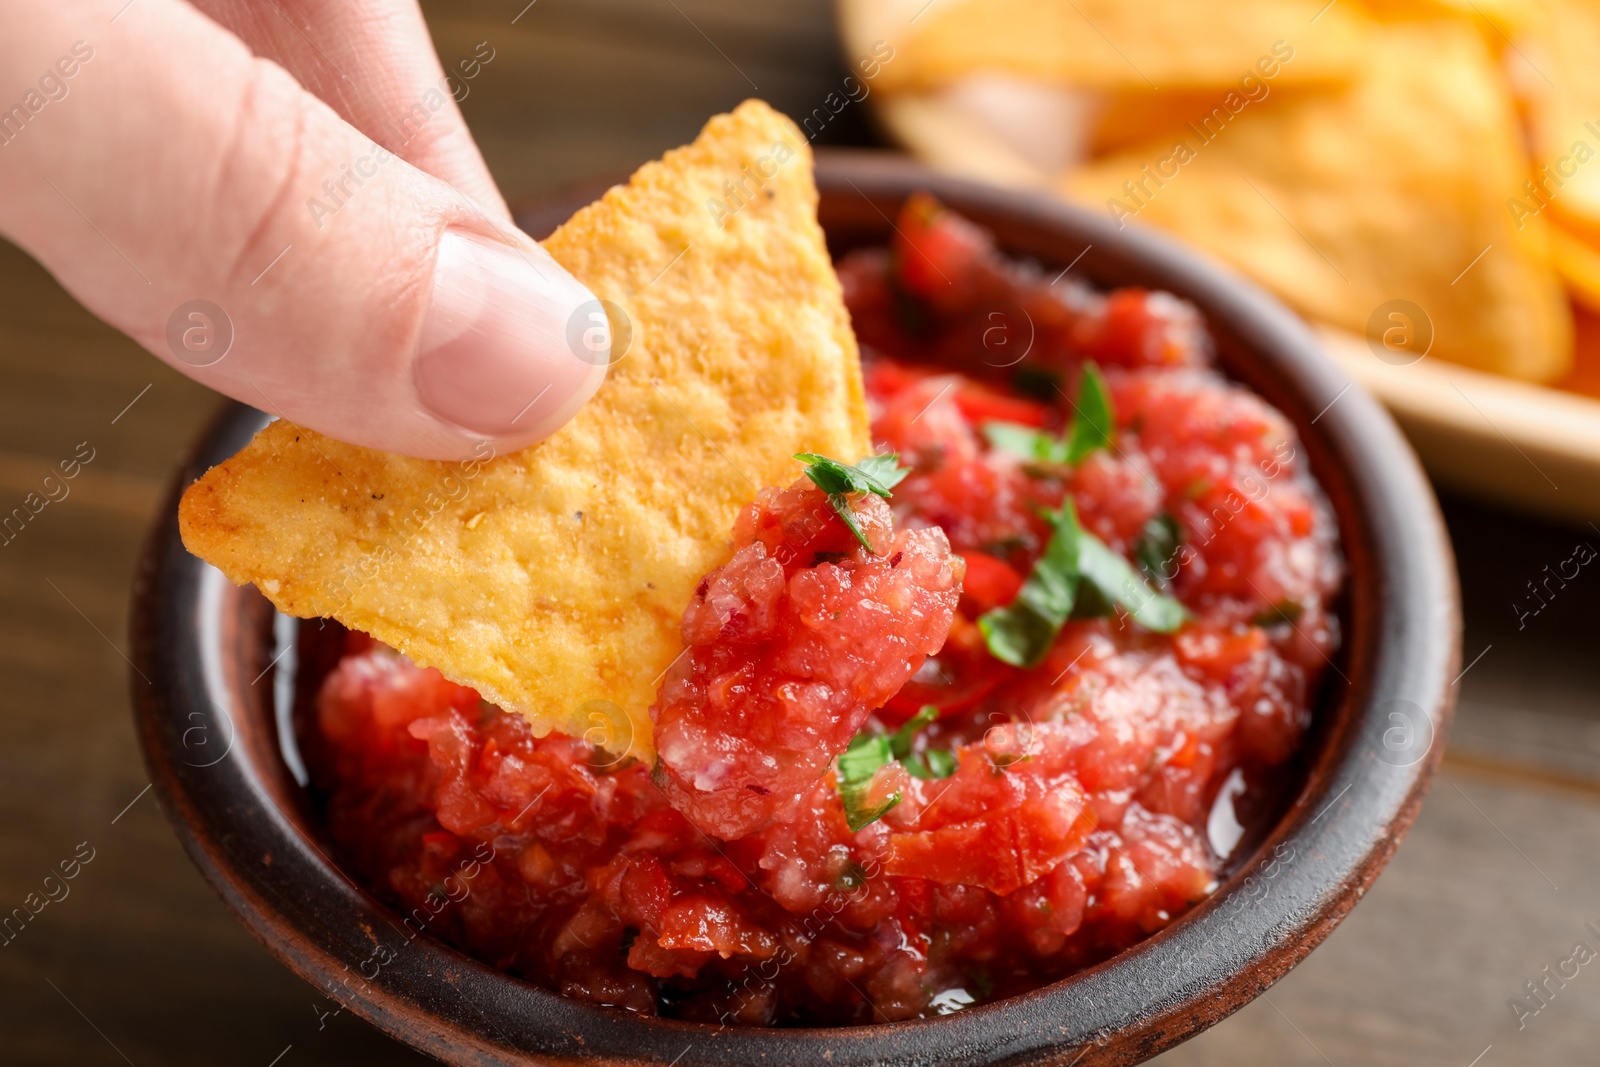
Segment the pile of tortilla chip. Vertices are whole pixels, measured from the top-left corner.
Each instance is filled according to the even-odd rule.
[[[558,729],[624,756],[653,758],[649,711],[658,681],[681,651],[680,619],[703,575],[727,560],[733,520],[763,487],[790,484],[799,474],[798,451],[859,459],[871,446],[855,339],[821,231],[808,140],[794,124],[756,100],[710,121],[697,141],[649,164],[563,225],[543,246],[610,307],[614,337],[632,335],[595,397],[555,436],[522,451],[452,462],[417,460],[345,444],[283,421],[270,424],[242,452],[207,472],[182,497],[178,519],[185,546],[239,583],[254,583],[285,614],[338,619],[528,718],[539,735]]]
[[[1314,321],[1365,334],[1380,307],[1400,299],[1421,307],[1433,323],[1433,356],[1540,383],[1557,381],[1572,370],[1574,312],[1600,306],[1600,0],[932,0],[841,0],[849,47],[881,61],[874,89],[907,104],[933,100],[975,118],[1056,190],[1124,225],[1158,226],[1257,280]]]

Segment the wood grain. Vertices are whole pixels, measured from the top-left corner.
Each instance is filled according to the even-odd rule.
[[[336,1007],[276,963],[241,930],[184,857],[150,797],[129,722],[124,620],[134,559],[168,471],[213,408],[213,398],[92,318],[19,250],[0,244],[0,511],[3,515],[83,440],[97,451],[66,499],[48,505],[0,553],[0,917],[19,905],[81,841],[96,850],[62,901],[49,905],[0,950],[0,1063],[33,1065],[392,1064],[423,1062],[348,1014],[319,1018]],[[1467,660],[1485,651],[1462,679],[1461,716],[1443,775],[1410,838],[1372,893],[1329,942],[1264,999],[1163,1060],[1174,1067],[1247,1063],[1467,1065],[1492,1043],[1480,1066],[1591,1062],[1600,1014],[1600,972],[1589,966],[1519,1032],[1505,1001],[1585,937],[1583,923],[1600,917],[1600,707],[1592,564],[1525,618],[1527,584],[1567,559],[1579,538],[1600,546],[1600,531],[1544,524],[1459,501],[1448,507],[1467,595]],[[794,114],[808,112],[841,78],[827,0],[726,4],[703,0],[538,0],[512,25],[525,0],[425,3],[445,60],[487,39],[499,50],[463,107],[511,199],[578,179],[623,171],[692,136],[707,115],[757,92]],[[865,121],[847,111],[824,139],[865,141]]]

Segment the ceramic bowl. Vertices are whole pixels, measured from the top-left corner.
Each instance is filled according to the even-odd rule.
[[[950,180],[894,156],[825,152],[817,162],[821,220],[835,251],[887,239],[899,202],[921,188],[994,231],[1005,250],[1104,287],[1135,285],[1167,290],[1193,302],[1208,320],[1223,368],[1287,413],[1336,514],[1350,571],[1341,613],[1346,638],[1320,702],[1297,780],[1210,898],[1154,937],[1085,972],[1028,993],[929,1020],[836,1029],[741,1029],[653,1019],[567,999],[496,970],[424,935],[407,942],[396,915],[342,872],[304,785],[289,711],[327,665],[330,646],[313,624],[280,617],[253,588],[237,588],[183,549],[176,526],[176,495],[194,478],[244,445],[267,417],[239,405],[225,410],[175,477],[136,581],[132,622],[138,671],[133,690],[139,733],[159,799],[191,858],[248,929],[300,976],[403,1042],[456,1064],[868,1065],[1127,1064],[1142,1061],[1212,1025],[1268,988],[1321,942],[1371,885],[1412,821],[1443,747],[1459,658],[1459,611],[1452,556],[1432,492],[1392,420],[1325,355],[1300,320],[1247,282],[1161,238],[1046,198]],[[593,188],[547,198],[521,214],[524,227],[540,237],[599,192]]]

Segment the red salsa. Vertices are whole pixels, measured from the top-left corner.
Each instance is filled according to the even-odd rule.
[[[1253,805],[1297,752],[1339,633],[1332,605],[1343,575],[1334,522],[1283,415],[1212,368],[1208,333],[1193,307],[1166,294],[1129,289],[1103,293],[999,253],[986,232],[919,196],[903,209],[891,247],[850,252],[837,265],[861,347],[879,457],[816,457],[792,486],[764,489],[735,523],[730,561],[704,577],[681,622],[686,651],[663,678],[654,708],[657,765],[622,762],[576,737],[534,738],[525,722],[356,633],[319,689],[307,742],[333,836],[363,879],[420,930],[562,994],[641,1013],[747,1025],[857,1025],[939,1014],[1072,975],[1162,928],[1212,891]]]

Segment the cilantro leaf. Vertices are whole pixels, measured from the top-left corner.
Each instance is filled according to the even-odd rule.
[[[1182,540],[1181,530],[1176,519],[1169,512],[1162,512],[1147,521],[1135,546],[1134,555],[1141,569],[1154,586],[1164,592],[1170,585],[1170,570],[1173,566]]]
[[[805,472],[808,478],[827,495],[828,503],[863,546],[870,552],[874,551],[851,508],[847,493],[869,492],[886,499],[892,496],[891,490],[911,472],[899,466],[897,454],[890,453],[869,455],[853,465],[812,453],[798,453],[793,457],[808,464]]]
[[[1035,563],[1014,601],[1008,605],[990,610],[979,617],[977,624],[992,656],[1010,665],[1025,668],[1035,666],[1044,656],[1075,607],[1080,579],[1079,542],[1084,535],[1069,498],[1059,511],[1046,515],[1055,527],[1044,552]]]
[[[853,468],[867,483],[867,489],[886,499],[890,497],[892,488],[900,483],[910,473],[910,469],[901,466],[895,453],[875,453],[860,460]]]
[[[1063,442],[1046,432],[1026,425],[996,420],[984,422],[981,429],[991,448],[997,449],[1026,460],[1049,464],[1065,464],[1067,460],[1067,448]]]
[[[1079,562],[1082,579],[1091,584],[1109,604],[1123,608],[1142,626],[1154,632],[1167,634],[1176,631],[1190,616],[1184,605],[1173,597],[1157,592],[1128,561],[1091,534],[1082,533]]]
[[[942,749],[931,749],[921,754],[912,754],[900,760],[908,773],[919,779],[943,779],[952,776],[959,767],[958,758],[951,751]]]
[[[1115,429],[1115,421],[1110,398],[1104,379],[1096,364],[1091,361],[1083,365],[1078,384],[1078,395],[1074,405],[1074,416],[1067,437],[1067,462],[1076,465],[1095,450],[1110,447]]]
[[[900,761],[910,775],[920,779],[940,779],[950,777],[958,767],[958,760],[951,751],[940,749],[929,749],[922,753],[913,753],[911,749],[915,734],[939,716],[938,708],[932,704],[924,706],[893,735],[889,739],[890,749],[896,759]]]
[[[872,454],[852,465],[813,453],[799,453],[792,457],[808,464],[806,474],[819,488],[828,493],[871,492],[886,499],[892,496],[891,490],[911,472],[899,465],[898,457],[895,453]]]
[[[826,493],[840,495],[857,490],[845,471],[845,465],[818,457],[814,461],[809,454],[796,454],[795,458],[804,460],[811,464],[805,472],[808,478],[820,489]]]
[[[915,735],[924,727],[938,718],[939,711],[935,705],[929,704],[921,707],[918,712],[888,739],[893,758],[903,760],[910,752]]]
[[[1293,625],[1305,611],[1304,606],[1296,600],[1285,599],[1258,613],[1252,620],[1256,626],[1269,627],[1286,624]]]
[[[868,794],[875,775],[880,768],[893,761],[889,738],[880,734],[859,734],[853,739],[845,752],[840,754],[836,762],[837,788],[842,801],[849,829],[854,833],[875,822],[901,801],[901,795],[896,792],[874,807],[868,807]]]
[[[1082,527],[1069,497],[1058,511],[1048,514],[1054,530],[1044,552],[1034,565],[1013,603],[984,613],[977,621],[990,653],[1004,663],[1028,669],[1041,662],[1067,619],[1109,614],[1117,606],[1127,611],[1139,625],[1158,633],[1172,633],[1190,617],[1188,611],[1179,601],[1154,589],[1131,564]]]
[[[991,447],[1031,462],[1048,465],[1077,465],[1095,450],[1110,447],[1115,430],[1115,420],[1108,391],[1100,371],[1093,362],[1084,363],[1080,376],[1074,414],[1064,439],[1027,425],[1001,421],[989,421],[983,424],[982,431]]]
[[[894,734],[859,733],[836,761],[837,786],[851,832],[856,832],[880,818],[902,800],[898,791],[874,807],[868,807],[868,795],[871,783],[880,768],[898,760],[912,776],[921,779],[942,779],[953,775],[958,767],[957,757],[949,750],[929,750],[920,754],[910,751],[916,733],[938,717],[938,708],[926,704]]]
[[[876,554],[859,523],[851,507],[847,497],[838,493],[828,493],[826,498],[831,509],[835,511],[859,542],[870,552]]]

